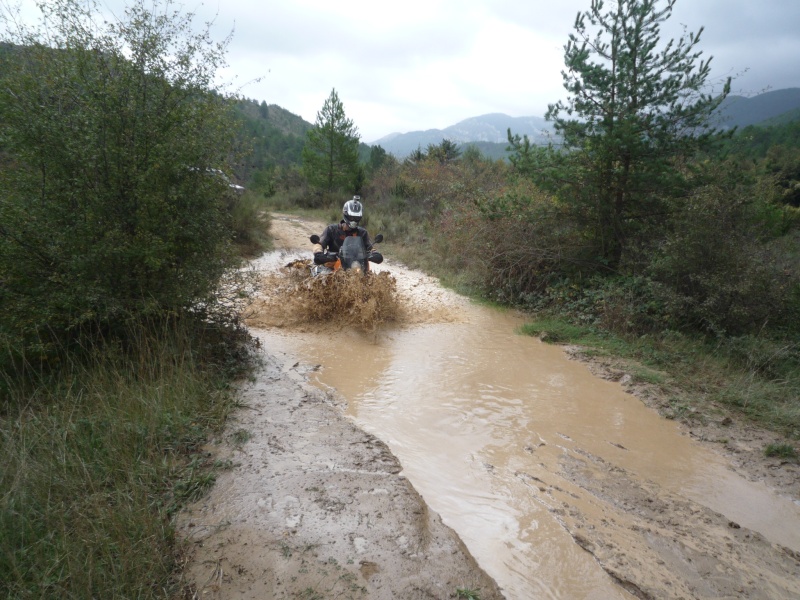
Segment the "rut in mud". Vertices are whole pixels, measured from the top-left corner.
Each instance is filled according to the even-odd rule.
[[[392,275],[398,306],[391,319],[365,334],[357,328],[274,318],[269,300],[250,311],[249,323],[282,369],[276,375],[314,383],[360,428],[399,459],[403,474],[444,524],[454,529],[482,568],[499,584],[505,598],[800,598],[800,489],[797,465],[756,459],[769,434],[727,422],[687,427],[665,419],[622,388],[623,373],[609,375],[614,381],[600,379],[560,349],[512,333],[522,318],[481,308],[439,288],[432,279],[391,263],[390,255],[381,267]],[[256,465],[285,461],[289,448],[279,432],[282,426],[291,440],[310,418],[284,420],[263,446],[238,451],[241,472],[270,470]],[[362,519],[344,520],[326,531],[324,545],[350,539],[349,557],[366,565],[358,584],[375,585],[373,568],[391,561],[391,548],[374,561],[360,553],[351,540],[363,538]],[[354,511],[370,494],[348,492],[338,484],[316,480],[305,487],[315,490],[307,501]],[[277,221],[282,234],[295,233],[284,241],[286,248],[298,247],[319,225],[288,218]],[[257,266],[267,280],[290,260],[303,256],[288,250],[265,257]],[[316,463],[337,465],[339,449],[333,443],[316,450]],[[289,501],[286,524],[302,513],[303,496],[298,492]],[[260,494],[272,516],[287,510],[274,496]],[[385,513],[398,532],[408,525],[409,513]],[[234,536],[218,543],[214,561],[235,549]],[[219,515],[229,515],[224,495],[212,501]],[[259,524],[257,504],[247,511],[250,528]],[[456,590],[440,588],[432,597],[450,598]],[[441,547],[428,538],[431,562]],[[658,405],[659,399],[639,390],[647,404]],[[494,597],[491,587],[483,582],[484,598]],[[309,555],[303,569],[317,564]],[[384,584],[392,575],[383,569]]]

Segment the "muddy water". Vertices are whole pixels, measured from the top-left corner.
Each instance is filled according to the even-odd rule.
[[[560,521],[558,509],[536,483],[544,480],[578,497],[581,491],[560,475],[559,458],[566,453],[598,457],[600,462],[699,503],[787,547],[800,551],[800,507],[730,472],[721,458],[682,435],[674,423],[663,419],[617,385],[591,376],[585,365],[566,359],[562,350],[514,333],[520,318],[478,306],[464,306],[457,322],[421,325],[385,332],[370,340],[355,332],[319,334],[270,330],[258,333],[271,353],[284,354],[288,363],[297,360],[321,366],[314,376],[346,401],[349,413],[359,425],[384,440],[403,464],[404,473],[433,509],[459,534],[482,567],[500,584],[508,598],[629,598],[598,565],[594,558],[575,543]],[[612,507],[599,505],[584,509],[603,511],[599,518],[614,518]]]

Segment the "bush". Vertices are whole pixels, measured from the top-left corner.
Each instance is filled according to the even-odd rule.
[[[260,198],[256,192],[246,191],[235,203],[232,208],[232,227],[234,234],[234,241],[241,254],[246,257],[254,257],[260,252],[270,247],[270,241],[268,234],[270,223],[270,216],[266,204],[266,199]]]
[[[476,210],[457,208],[453,213],[457,220],[455,225],[456,235],[460,232],[463,243],[466,236],[473,238],[470,248],[478,253],[472,256],[483,262],[486,270],[485,288],[490,297],[503,302],[530,302],[545,293],[548,288],[560,281],[596,271],[595,250],[580,233],[565,211],[565,207],[552,197],[525,181],[519,181],[503,189],[502,193],[475,202]],[[468,217],[474,222],[474,227],[462,222]]]
[[[672,229],[650,258],[649,275],[657,283],[658,291],[675,326],[720,334],[733,335],[756,333],[764,328],[797,330],[800,314],[800,267],[795,259],[800,248],[794,235],[781,235],[779,209],[753,198],[750,189],[727,189],[720,185],[711,185],[697,191],[674,219]]]
[[[228,101],[212,87],[216,69],[223,62],[224,45],[213,43],[206,32],[191,34],[191,16],[168,12],[169,5],[146,7],[143,0],[133,3],[121,22],[105,23],[93,6],[77,0],[59,0],[41,5],[47,24],[37,31],[3,32],[3,41],[14,45],[2,54],[2,84],[0,88],[0,133],[4,143],[0,198],[0,345],[24,352],[48,355],[54,348],[89,335],[123,327],[127,321],[181,311],[210,300],[220,276],[236,262],[231,251],[231,222],[225,198],[227,183],[215,174],[229,157],[232,131]]]

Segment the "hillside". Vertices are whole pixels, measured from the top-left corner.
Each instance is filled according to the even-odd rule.
[[[719,113],[719,126],[724,129],[760,124],[770,120],[776,120],[776,122],[792,120],[791,113],[796,119],[800,114],[800,88],[789,88],[767,92],[751,97],[732,95],[727,97],[720,106]]]
[[[243,100],[236,103],[235,108],[236,117],[240,124],[240,132],[243,148],[253,148],[245,157],[236,175],[241,181],[248,181],[257,171],[300,164],[302,149],[305,142],[305,135],[312,125],[293,113],[279,106],[253,100]]]
[[[238,109],[249,118],[259,120],[265,122],[268,128],[275,130],[287,135],[304,136],[313,125],[299,116],[275,104],[268,104],[263,101],[259,102],[255,100],[244,100],[238,103]]]
[[[404,158],[418,148],[424,149],[430,144],[440,144],[444,138],[461,145],[476,142],[505,145],[507,141],[507,130],[510,128],[514,134],[527,135],[535,142],[542,143],[547,141],[552,131],[552,126],[542,117],[512,117],[498,112],[466,119],[444,129],[433,129],[403,133],[393,133],[374,141],[370,145],[379,145],[398,158]],[[498,152],[495,147],[493,153]]]

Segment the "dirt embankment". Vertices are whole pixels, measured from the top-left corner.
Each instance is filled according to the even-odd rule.
[[[195,598],[212,599],[326,598],[407,599],[451,598],[458,589],[480,589],[483,599],[502,598],[495,584],[479,568],[456,535],[433,514],[405,478],[399,475],[400,464],[381,441],[357,429],[327,395],[307,385],[299,365],[282,365],[269,357],[256,382],[242,391],[243,406],[213,449],[216,459],[231,461],[232,468],[221,475],[211,493],[181,516],[181,530],[194,549],[185,575],[196,591]]]

